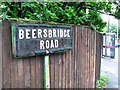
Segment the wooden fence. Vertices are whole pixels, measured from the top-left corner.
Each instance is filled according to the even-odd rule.
[[[70,51],[62,53],[54,54],[50,54],[50,87],[53,88],[95,88],[96,84],[96,80],[99,79],[100,73],[101,54],[102,36],[101,34],[94,30],[80,26],[72,26],[73,34],[72,32],[73,38],[73,47],[72,51]],[[19,59],[13,58],[12,51],[12,42],[11,28],[11,24],[9,21],[5,21],[3,22],[2,39],[2,61],[3,73],[2,71],[3,78],[2,82],[3,84],[3,88],[43,88],[44,86],[44,81],[43,76],[44,78],[43,57],[45,56],[36,56],[32,57],[24,58]]]
[[[2,24],[0,22],[0,89],[2,89]],[[0,19],[1,21],[1,17]]]

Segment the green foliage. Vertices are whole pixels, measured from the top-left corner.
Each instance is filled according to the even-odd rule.
[[[111,33],[115,33],[116,35],[115,36],[117,39],[117,25],[115,24],[111,24],[110,27],[110,31]]]
[[[56,22],[69,24],[82,25],[92,26],[90,27],[99,31],[103,31],[101,30],[106,26],[106,22],[103,22],[101,15],[101,13],[109,13],[116,15],[116,18],[118,14],[119,16],[119,11],[112,11],[112,9],[115,10],[112,7],[113,4],[116,5],[118,4],[114,3],[108,2],[110,3],[104,2],[39,2],[36,0],[34,1],[36,2],[23,2],[25,3],[17,2],[5,2],[1,4],[6,7],[2,8],[3,19],[8,18],[20,18],[34,20],[40,20],[41,22],[45,21],[50,22]],[[87,8],[89,9],[89,13],[87,15],[86,11],[86,7]],[[103,11],[104,9],[104,12]]]
[[[110,80],[108,76],[100,76],[100,80],[97,80],[96,83],[96,88],[105,88],[108,81]]]
[[[112,33],[116,33],[117,36],[117,25],[115,24],[111,24],[110,27],[110,32]]]

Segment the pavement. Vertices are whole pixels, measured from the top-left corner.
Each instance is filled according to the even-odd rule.
[[[118,88],[118,60],[109,58],[102,58],[101,61],[101,76],[108,77],[109,78],[109,82],[107,84],[106,88]]]
[[[116,48],[115,51],[115,58],[105,57],[101,58],[101,76],[104,76],[109,78],[109,80],[106,86],[106,88],[119,88],[117,90],[119,89],[120,90],[120,86],[119,83],[120,85],[119,81],[120,83],[120,78],[118,77],[120,74],[119,73],[119,69],[118,68],[120,65],[119,66],[120,60],[119,58],[118,60],[119,55],[118,54],[118,48]],[[120,47],[119,48],[120,50]]]

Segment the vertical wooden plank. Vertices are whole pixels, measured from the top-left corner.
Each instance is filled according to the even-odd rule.
[[[92,51],[92,46],[93,48],[92,44],[93,46],[92,41],[92,29],[90,32],[91,37],[90,38],[90,80],[91,82],[90,81],[91,89],[93,84],[92,83],[93,83],[92,80],[93,76],[92,78],[93,70],[92,71],[93,64]]]
[[[95,39],[94,44],[95,44],[94,48],[95,46],[94,51],[94,78],[93,78],[95,82],[94,83],[94,89],[96,86],[96,79],[95,81],[96,77],[96,72],[97,74],[96,69],[96,51],[97,49],[96,44],[97,40],[96,36],[96,32],[95,30],[95,34],[94,37]]]
[[[18,61],[18,88],[24,88],[24,60],[20,59]]]
[[[2,42],[2,53],[3,53],[2,57],[3,59],[2,60],[3,64],[2,62],[3,66],[3,88],[10,88],[11,86],[11,79],[10,81],[11,77],[10,73],[11,61],[11,56],[10,58],[11,54],[11,44],[10,29],[10,23],[6,20],[7,21],[3,21],[3,25],[2,36],[3,41]]]
[[[66,68],[65,66],[66,72],[66,77],[65,81],[66,83],[66,87],[64,88],[68,88],[68,52],[66,52],[66,59],[65,57],[66,61]]]
[[[88,57],[87,55],[88,59],[88,75],[87,73],[88,77],[88,88],[92,87],[90,85],[90,29],[87,30],[88,36],[87,34],[88,41],[87,39],[88,45],[88,49],[87,47],[88,53]]]
[[[87,34],[87,88],[89,88],[89,32],[88,34],[89,29],[88,27],[86,32]]]
[[[58,81],[59,81],[58,78],[58,72],[59,74],[58,70],[59,60],[58,56],[60,55],[56,54],[55,54],[54,58],[55,56],[55,88],[58,88],[58,84],[59,86]]]
[[[37,74],[36,69],[36,65],[35,67],[36,63],[36,58],[34,57],[30,57],[30,63],[31,69],[30,67],[31,79],[31,85],[30,83],[31,87],[32,88],[36,88],[36,85],[35,87],[36,83],[36,72]],[[39,63],[38,61],[37,63]],[[38,78],[39,78],[39,77],[38,76]]]
[[[65,69],[66,65],[66,61],[65,58],[66,54],[64,52],[63,55],[63,88],[66,88],[66,81],[65,83],[66,79],[66,67]]]
[[[101,60],[102,52],[101,54],[102,50],[102,47],[103,43],[102,45],[103,41],[103,35],[100,33],[99,32],[100,36],[100,47],[99,45],[100,49],[99,60],[99,68],[98,72],[99,70],[98,79],[100,79],[100,74],[101,64]],[[97,41],[97,40],[96,39],[96,41]]]
[[[18,60],[20,59],[16,59],[12,57],[11,58],[11,88],[18,88]]]
[[[80,29],[78,25],[77,28],[77,87],[75,88],[79,88],[79,60],[80,56],[79,58],[79,51],[80,53],[79,48],[79,42],[80,40],[79,35]]]
[[[74,47],[75,43],[74,45],[75,41],[75,37],[74,39],[75,35],[75,26],[73,26],[72,29],[72,37],[73,35],[72,40],[73,40],[72,45],[72,49],[73,47],[71,55],[72,56],[71,65],[71,71],[72,69],[71,74],[71,87],[74,88],[74,50],[75,48]]]
[[[87,34],[88,36],[87,31],[88,28],[86,26],[85,31],[85,69],[86,67],[85,74],[85,88],[88,88],[88,73],[87,75],[88,71],[88,52],[87,47],[88,47]]]
[[[98,73],[97,69],[98,70],[99,57],[99,53],[98,55],[99,51],[98,52],[99,48],[99,45],[98,47],[99,40],[98,42],[99,39],[98,32],[96,32],[96,40],[97,38],[96,47],[96,66],[95,70],[96,68],[95,73],[96,71],[95,79],[97,79]]]
[[[97,42],[99,41],[96,41],[96,52],[95,52],[96,54],[96,58],[95,67],[96,65],[95,70],[95,79],[97,79],[97,75],[98,71],[97,70],[98,58],[98,53],[97,55],[98,47],[98,43]],[[97,35],[98,35],[96,31],[96,35],[95,36],[96,36],[96,40],[99,40],[98,36]]]
[[[89,88],[91,88],[91,29],[89,29]]]
[[[99,67],[98,73],[99,71],[98,78],[99,80],[100,78],[100,73],[101,63],[101,59],[102,53],[101,55],[102,49],[102,45],[103,41],[102,43],[103,39],[103,35],[99,33],[100,35],[100,44],[99,48],[100,48],[99,61],[99,65],[98,69]]]
[[[92,49],[91,47],[92,51],[92,69],[91,67],[92,71],[92,87],[93,89],[94,81],[93,82],[94,74],[94,31],[92,30],[91,29],[92,33]]]
[[[83,39],[83,29],[82,31],[83,27],[81,27],[81,37],[80,35],[81,39],[81,56],[80,65],[80,72],[81,72],[80,76],[81,80],[81,84],[80,85],[82,89],[83,87],[83,72],[82,74],[83,68],[83,63],[82,65],[83,61],[83,53],[85,52],[82,51],[83,49],[83,43],[82,45]]]
[[[74,74],[73,79],[74,77],[73,88],[76,88],[76,49],[77,51],[76,47],[77,43],[75,42],[77,42],[76,37],[77,36],[76,33],[76,25],[74,28],[74,38],[73,36],[74,40],[74,51],[73,64],[74,67],[73,68]]]
[[[83,80],[84,84],[84,88],[86,88],[86,35],[85,28],[84,26],[83,33],[83,44],[84,48],[83,46],[84,50],[83,60],[84,66],[84,74],[83,72],[84,76],[83,75],[84,78],[84,82]]]
[[[89,46],[90,49],[89,60],[90,58],[89,63],[89,71],[90,69],[89,75],[90,83],[89,81],[90,85],[89,85],[91,89],[92,87],[92,33],[90,29],[90,34],[89,32],[90,36],[89,41],[90,46],[89,44],[90,48]]]
[[[54,88],[55,80],[55,67],[54,69],[55,62],[54,58],[55,54],[51,54],[50,57],[50,84],[51,86],[49,87]]]
[[[83,45],[83,27],[81,27],[81,37],[80,35],[81,39],[81,48],[80,52],[81,50],[81,54],[80,67],[80,73],[81,71],[80,76],[81,82],[80,80],[81,83],[80,84],[81,88],[84,88],[84,85],[83,87],[84,83],[83,84],[84,80],[84,76],[83,78],[84,74],[83,76],[84,70],[83,66],[84,68],[83,60],[84,62],[83,57],[84,52]]]
[[[74,61],[75,66],[74,79],[75,77],[74,84],[74,88],[77,88],[77,25],[75,28],[75,42],[74,49],[75,47],[74,59],[75,63]]]
[[[92,68],[92,88],[94,88],[94,80],[93,82],[94,74],[94,31],[92,30],[91,29],[92,33],[92,63],[90,64],[92,64],[91,68],[92,66],[91,70]]]
[[[0,89],[2,89],[2,28],[3,30],[2,24],[0,24]],[[0,18],[0,20],[1,20],[1,19]]]
[[[84,88],[86,88],[86,80],[87,82],[86,77],[86,73],[87,69],[86,66],[87,57],[86,52],[87,54],[86,49],[86,29],[85,26],[83,31],[84,33],[83,32],[84,38],[84,43],[83,41],[84,47],[84,57],[83,55],[84,61]]]
[[[62,59],[63,55],[62,53],[60,54],[59,55],[59,88],[62,88],[62,61],[63,63]]]
[[[43,72],[44,74],[43,69],[43,56],[37,56],[36,58],[35,67],[36,71],[35,69],[36,73],[35,72],[36,76],[35,74],[36,79],[35,77],[36,86],[34,87],[39,88],[43,88],[44,87],[43,84],[44,82],[43,81],[44,77]],[[32,78],[32,77],[31,76],[31,78]]]
[[[24,61],[24,78],[25,76],[24,80],[25,86],[23,87],[28,88],[32,87],[30,85],[31,82],[30,79],[31,72],[30,74],[30,67],[31,69],[30,64],[29,58],[25,58],[23,59]]]
[[[85,30],[86,34],[86,88],[88,88],[88,35],[87,30],[88,30],[87,26]]]
[[[78,48],[79,52],[78,54],[79,58],[78,56],[79,62],[78,61],[79,66],[78,64],[79,68],[79,72],[78,70],[79,75],[79,79],[78,77],[79,83],[79,88],[81,88],[81,82],[82,84],[81,79],[81,55],[82,53],[81,48],[82,50],[81,45],[82,45],[81,40],[82,39],[81,36],[81,31],[82,27],[80,26],[79,25],[79,30],[80,28],[78,36],[79,40],[78,39],[79,43],[78,41],[79,45],[79,50]]]
[[[101,49],[102,41],[102,37],[97,31],[96,34],[96,40],[97,38],[96,45],[96,79],[99,79],[100,74],[100,70],[101,56]]]
[[[86,77],[85,79],[86,66],[85,68],[86,57],[85,55],[86,53],[85,48],[86,50],[85,45],[85,35],[86,37],[85,32],[85,27],[83,27],[82,30],[82,38],[83,36],[82,41],[82,45],[83,43],[82,47],[83,51],[82,49],[83,52],[82,57],[82,74],[83,78],[82,76],[83,83],[83,87],[84,89],[86,84],[84,83],[86,83],[85,81]]]
[[[69,83],[70,81],[69,88],[72,88],[72,59],[71,55],[72,51],[71,50],[69,55],[70,61],[69,59],[70,63],[69,61],[70,66],[70,70],[69,68],[70,72],[69,70],[70,74],[69,77],[70,77],[69,81],[70,79]]]
[[[71,54],[69,50],[68,55],[68,88],[70,88],[70,61],[71,55],[69,54]]]

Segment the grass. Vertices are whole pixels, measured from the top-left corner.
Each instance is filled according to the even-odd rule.
[[[96,88],[106,88],[106,85],[108,81],[110,81],[109,77],[107,76],[100,76],[100,80],[97,80],[96,84]]]

